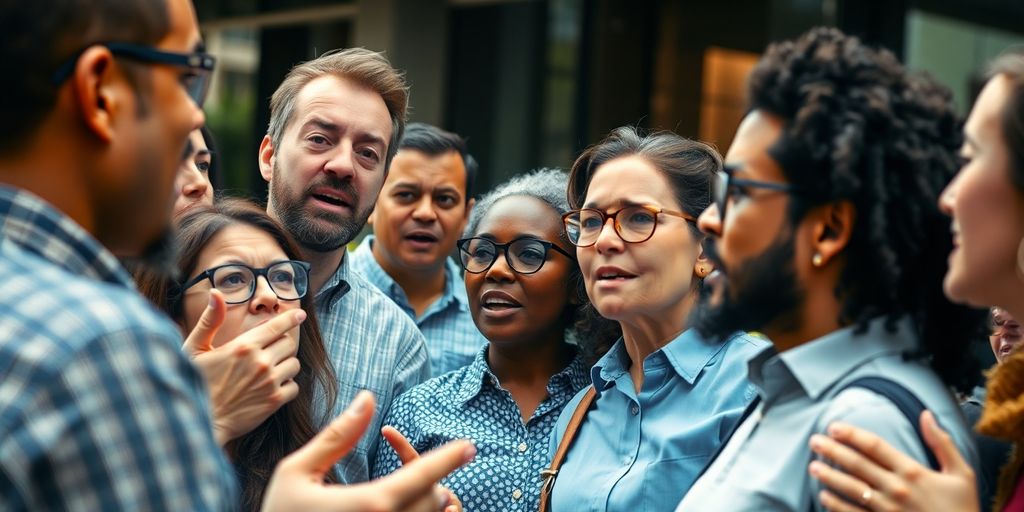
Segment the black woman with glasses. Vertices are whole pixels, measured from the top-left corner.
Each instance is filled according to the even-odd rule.
[[[479,450],[475,460],[442,481],[461,501],[466,510],[476,512],[535,511],[541,488],[540,471],[548,465],[549,434],[565,404],[587,383],[587,365],[574,345],[567,342],[584,300],[572,245],[563,233],[560,216],[569,210],[565,196],[567,177],[563,171],[541,170],[514,178],[480,199],[472,210],[463,239],[458,242],[471,316],[488,342],[469,365],[423,383],[396,399],[385,419],[383,433],[391,446],[381,442],[372,472],[374,477],[386,475],[419,453],[454,439],[470,438]]]
[[[721,167],[721,157],[708,145],[665,132],[643,135],[631,127],[622,127],[582,153],[571,169],[568,197],[574,209],[563,216],[565,232],[574,245],[589,299],[598,314],[619,324],[622,335],[590,371],[589,385],[563,411],[549,445],[555,461],[545,474],[551,488],[548,511],[672,510],[756,394],[746,377],[746,360],[768,345],[765,340],[738,332],[721,339],[706,339],[690,328],[689,321],[700,294],[703,280],[713,269],[702,248],[703,238],[694,223],[711,201],[711,185]]]
[[[139,277],[139,289],[178,323],[184,333],[194,330],[209,302],[212,289],[221,294],[227,305],[224,321],[212,342],[214,347],[235,342],[242,334],[283,312],[303,308],[308,319],[283,337],[269,342],[258,355],[266,360],[267,371],[257,375],[243,369],[209,379],[213,397],[230,397],[233,393],[243,404],[213,401],[215,429],[240,478],[242,511],[258,509],[272,470],[280,459],[309,441],[324,423],[336,395],[337,382],[325,351],[308,287],[309,264],[297,260],[300,252],[282,228],[259,207],[245,200],[225,198],[210,206],[192,207],[179,221],[176,239],[179,249],[177,264],[179,279],[172,281],[147,272]],[[269,393],[254,394],[247,391],[253,386],[266,387]],[[258,399],[265,396],[277,397],[266,401]]]

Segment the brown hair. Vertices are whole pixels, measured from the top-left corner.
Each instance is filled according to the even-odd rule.
[[[299,388],[299,394],[252,431],[230,442],[225,448],[234,455],[234,465],[242,487],[242,510],[255,510],[259,508],[263,494],[275,465],[286,455],[303,445],[314,436],[326,418],[316,416],[317,409],[326,415],[332,410],[337,393],[337,382],[324,345],[316,316],[313,294],[309,293],[299,303],[308,316],[301,329],[297,357],[302,367],[294,380]],[[201,252],[214,237],[226,227],[242,224],[261,230],[273,238],[289,258],[300,259],[300,251],[281,226],[262,209],[249,201],[233,198],[219,199],[213,206],[196,207],[180,220],[176,236],[179,247],[177,263],[178,279],[170,279],[150,271],[136,272],[139,290],[176,321],[182,323],[184,318],[181,285],[200,270],[195,268]],[[326,401],[323,407],[314,407],[314,400]],[[336,479],[332,473],[329,480]]]
[[[329,75],[350,80],[373,90],[381,96],[389,111],[392,123],[392,135],[388,147],[384,170],[389,168],[392,159],[397,150],[405,127],[409,90],[402,74],[393,68],[382,54],[362,48],[350,48],[330,51],[313,60],[299,64],[292,68],[272,96],[270,104],[271,111],[268,133],[275,148],[279,148],[285,130],[293,116],[296,98],[303,87],[316,78]]]
[[[1011,91],[1002,110],[1002,129],[1011,159],[1010,174],[1012,182],[1024,192],[1024,49],[1017,49],[1003,54],[994,60],[990,67],[990,76],[1005,75],[1011,80]]]

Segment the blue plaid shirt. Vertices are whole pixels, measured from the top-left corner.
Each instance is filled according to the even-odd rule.
[[[450,258],[446,259],[445,273],[446,277],[443,295],[418,318],[403,289],[378,263],[372,253],[373,235],[366,237],[352,254],[352,268],[364,276],[393,301],[416,323],[426,339],[434,377],[463,367],[471,363],[482,345],[487,342],[477,328],[470,313],[464,282],[461,277],[462,269]]]
[[[176,327],[136,292],[132,280],[116,258],[69,218],[29,193],[0,185],[0,333],[0,510],[224,510],[237,508],[237,488],[233,469],[214,440],[208,399],[202,378],[181,352],[182,339]]]
[[[384,423],[401,431],[420,453],[456,439],[471,439],[479,452],[473,461],[441,481],[461,499],[466,511],[479,512],[534,511],[538,509],[541,483],[540,471],[549,465],[549,437],[560,413],[575,394],[589,383],[588,367],[579,356],[550,380],[547,387],[548,395],[525,424],[517,405],[508,391],[504,390],[488,366],[486,345],[477,354],[471,365],[428,381],[396,399]],[[397,469],[401,463],[387,442],[379,444],[373,477],[386,475]]]
[[[409,317],[394,303],[360,274],[350,270],[349,263],[350,255],[346,255],[338,269],[316,295],[316,307],[326,348],[335,368],[339,391],[334,413],[339,415],[361,389],[373,392],[377,402],[377,413],[366,432],[352,452],[340,461],[337,467],[339,476],[346,483],[366,482],[379,439],[381,422],[394,398],[430,377],[429,359],[423,336]]]

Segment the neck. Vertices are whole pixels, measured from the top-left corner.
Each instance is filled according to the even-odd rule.
[[[687,319],[696,303],[698,293],[690,292],[679,303],[669,308],[655,312],[649,311],[642,316],[620,321],[625,349],[630,359],[630,372],[635,388],[639,391],[643,383],[643,361],[651,354],[667,345],[684,331],[687,327]]]
[[[551,377],[566,367],[574,356],[573,348],[564,342],[563,331],[559,330],[537,340],[519,341],[510,343],[492,342],[488,345],[487,358],[490,369],[501,382],[504,387],[536,386],[544,390]]]
[[[780,353],[807,343],[824,336],[843,327],[838,319],[842,309],[842,303],[834,292],[837,280],[827,280],[819,286],[808,286],[805,290],[805,297],[791,316],[781,320],[777,320],[770,325],[764,327],[762,331],[772,342],[776,351]]]
[[[385,256],[379,243],[375,243],[370,247],[374,258],[381,267],[402,289],[418,317],[422,315],[430,305],[443,295],[446,282],[444,258],[437,265],[427,268],[414,270],[392,264],[392,260]]]
[[[302,249],[303,255],[306,261],[310,263],[311,267],[310,274],[310,289],[318,293],[324,285],[338,269],[346,255],[346,249],[343,247],[337,250],[328,252],[320,252]]]

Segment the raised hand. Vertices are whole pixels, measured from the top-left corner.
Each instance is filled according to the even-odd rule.
[[[307,314],[300,309],[282,314],[248,331],[218,347],[213,347],[213,341],[225,318],[226,306],[221,292],[215,289],[210,291],[210,302],[182,347],[204,376],[210,391],[215,435],[220,446],[251,431],[298,394],[298,386],[293,380],[301,368],[297,358],[298,340],[285,335],[305,320]]]
[[[383,426],[381,432],[383,437],[395,451],[403,466],[419,458],[419,454],[406,437],[393,427],[389,426]],[[449,493],[451,502],[444,510],[444,512],[463,512],[463,507],[456,494],[449,489],[440,487]]]
[[[938,510],[977,511],[979,506],[974,471],[959,453],[950,436],[939,427],[930,411],[923,411],[920,420],[925,440],[941,466],[941,472],[933,471],[894,448],[876,435],[862,429],[841,423],[831,424],[828,429],[829,436],[813,435],[809,446],[817,454],[833,462],[837,468],[819,461],[810,462],[809,473],[830,489],[822,491],[819,496],[820,503],[829,511],[846,512],[870,510],[877,511],[933,511]]]
[[[324,477],[337,461],[351,450],[368,427],[374,412],[374,400],[370,393],[363,391],[353,401],[345,412],[339,416],[323,431],[301,448],[282,460],[277,466],[266,491],[262,508],[266,512],[300,510],[313,512],[320,511],[349,512],[439,512],[450,504],[450,493],[436,484],[440,479],[473,459],[477,451],[469,441],[454,441],[413,460],[388,476],[371,482],[352,485],[324,484]]]

